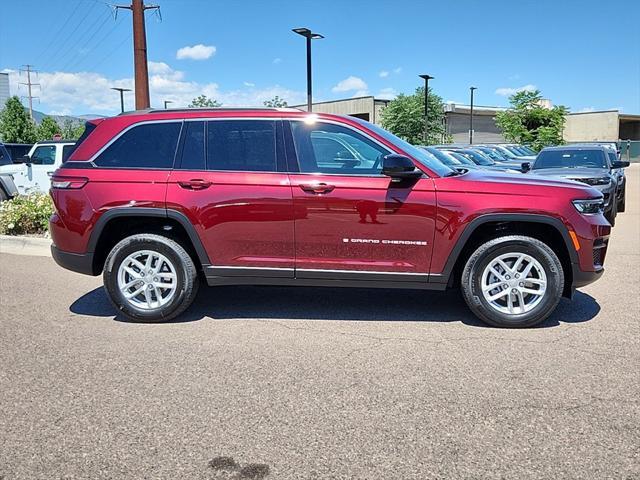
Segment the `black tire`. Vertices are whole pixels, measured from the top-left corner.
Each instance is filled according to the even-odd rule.
[[[617,202],[617,213],[621,213],[625,212],[626,204],[626,186],[623,190],[622,194],[622,198]]]
[[[195,298],[199,284],[196,268],[192,259],[183,247],[174,240],[156,234],[138,234],[126,238],[116,244],[109,254],[106,260],[103,275],[104,286],[110,301],[119,312],[129,319],[138,322],[152,323],[157,322],[166,322],[178,316],[188,308]],[[172,298],[167,304],[157,308],[147,310],[138,308],[125,299],[118,286],[118,271],[121,264],[128,256],[140,250],[150,250],[164,255],[175,267],[176,279],[176,290]]]
[[[607,220],[611,225],[613,227],[615,226],[616,218],[618,210],[617,207],[617,200],[614,199],[612,202],[612,205],[610,209],[605,215],[605,217]]]
[[[498,327],[517,328],[531,327],[544,321],[556,308],[562,296],[564,285],[564,272],[560,261],[552,249],[540,240],[524,236],[514,235],[495,238],[478,247],[468,260],[464,268],[461,281],[462,294],[471,311],[480,319],[490,325]],[[528,312],[516,314],[503,313],[492,307],[482,294],[481,284],[483,272],[489,263],[497,257],[507,253],[523,253],[537,260],[542,267],[547,278],[546,290],[539,303]]]

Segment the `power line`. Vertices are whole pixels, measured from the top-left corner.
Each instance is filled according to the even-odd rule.
[[[45,54],[49,52],[50,50],[55,44],[53,40],[56,39],[64,30],[70,21],[78,11],[80,11],[79,7],[82,2],[78,0],[77,4],[70,15],[66,19],[62,25],[51,38],[52,40],[46,43],[46,47],[44,49],[36,59],[37,63],[44,58]]]
[[[89,8],[84,16],[80,20],[73,29],[58,46],[58,51],[62,51],[63,49],[71,38],[77,31],[83,23],[85,19],[86,19],[93,10],[97,4],[95,3],[90,3]],[[56,57],[50,57],[48,62],[47,60],[45,65],[47,68],[56,63],[51,59],[53,58],[56,60],[61,57],[59,55]]]
[[[29,111],[32,122],[34,120],[33,111],[33,98],[39,98],[32,95],[32,86],[40,86],[40,83],[31,83],[31,73],[36,73],[38,72],[32,69],[33,65],[29,64],[25,64],[23,69],[20,70],[20,73],[25,72],[27,73],[27,82],[20,82],[20,85],[26,85],[28,89]]]
[[[82,44],[88,47],[86,51],[83,56],[72,57],[60,70],[66,71],[71,66],[75,67],[77,64],[81,63],[84,59],[86,54],[92,51],[94,47],[89,47],[92,41],[96,36],[103,28],[107,23],[111,17],[111,13],[107,13],[107,15],[104,19],[102,23],[95,29],[91,35],[86,41],[82,42]],[[99,43],[95,44],[99,46]]]

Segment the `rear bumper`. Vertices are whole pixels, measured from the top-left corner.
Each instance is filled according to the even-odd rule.
[[[95,276],[98,275],[94,272],[93,263],[93,252],[81,254],[73,253],[60,250],[56,246],[52,244],[51,249],[52,256],[56,263],[62,267],[69,270],[87,275]]]

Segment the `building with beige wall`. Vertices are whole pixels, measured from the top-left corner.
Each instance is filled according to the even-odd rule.
[[[319,113],[326,113],[353,116],[380,125],[381,121],[381,111],[391,100],[377,99],[372,96],[364,96],[354,98],[323,102],[313,103],[313,111]],[[306,109],[306,104],[292,106],[296,108]]]

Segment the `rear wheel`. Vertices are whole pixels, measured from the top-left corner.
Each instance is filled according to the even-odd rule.
[[[621,213],[625,212],[626,204],[626,187],[624,187],[622,193],[621,199],[618,200],[617,205],[617,210],[620,214]]]
[[[618,200],[614,199],[612,201],[612,205],[609,211],[605,215],[605,217],[612,227],[615,226],[615,223],[618,210],[617,205],[617,201]]]
[[[183,247],[173,240],[162,236],[150,234],[141,234],[128,237],[119,242],[112,250],[106,260],[103,276],[105,288],[112,304],[129,319],[142,322],[163,322],[175,318],[188,308],[195,298],[198,289],[197,272],[193,261]]]
[[[474,314],[487,323],[493,326],[514,328],[531,327],[545,320],[555,309],[561,298],[564,285],[564,273],[560,261],[551,248],[544,243],[534,238],[523,236],[507,236],[490,240],[479,247],[468,260],[463,271],[461,284],[463,296],[467,304]]]

